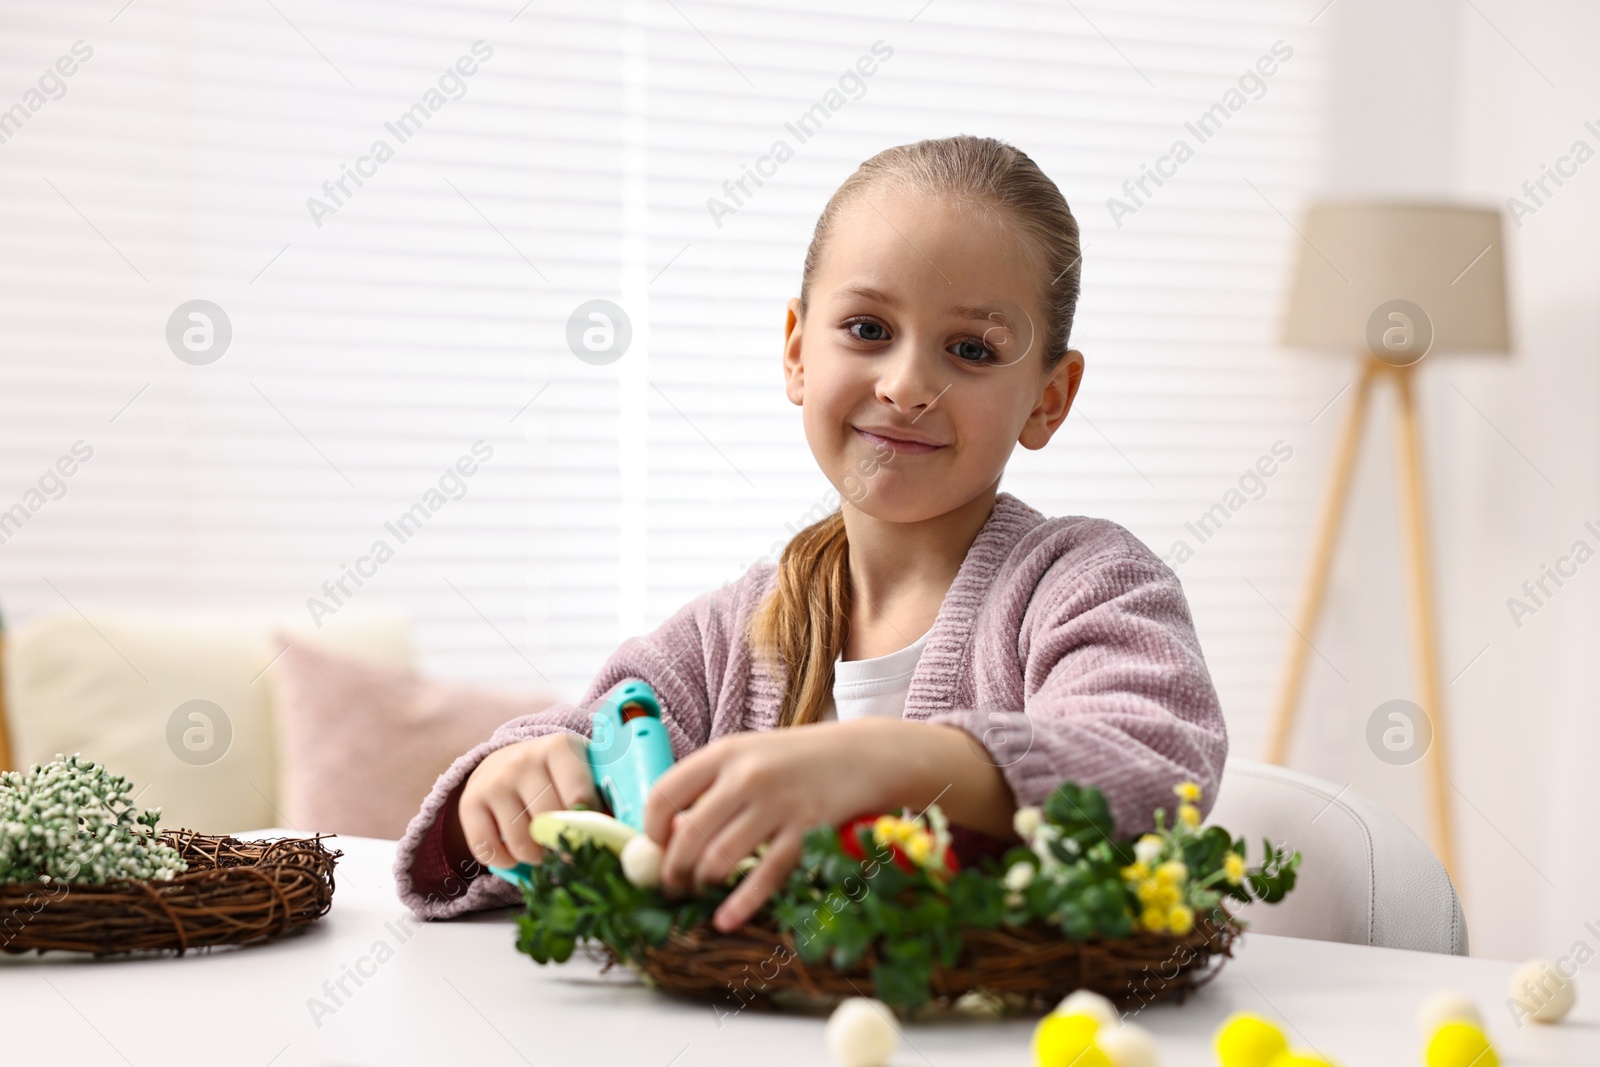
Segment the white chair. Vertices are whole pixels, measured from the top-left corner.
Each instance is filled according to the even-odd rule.
[[[1235,912],[1257,933],[1462,955],[1468,952],[1468,933],[1459,900],[1445,869],[1428,846],[1399,818],[1375,802],[1339,785],[1282,767],[1245,759],[1229,758],[1215,804],[1207,818],[1247,841],[1250,861],[1258,861],[1262,838],[1302,853],[1296,886],[1280,903],[1240,905]]]

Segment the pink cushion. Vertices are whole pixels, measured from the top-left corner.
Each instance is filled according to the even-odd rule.
[[[503,722],[548,708],[558,697],[539,693],[518,694],[428,680],[409,670],[376,665],[296,644],[288,634],[278,633],[276,643],[289,646],[273,667],[283,816],[293,829],[398,840],[439,775],[459,756],[490,736]]]

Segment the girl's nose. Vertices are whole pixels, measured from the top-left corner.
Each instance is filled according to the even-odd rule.
[[[942,378],[939,354],[927,352],[925,346],[914,342],[903,341],[879,364],[880,372],[876,386],[877,395],[880,400],[909,412],[930,408],[948,386]]]

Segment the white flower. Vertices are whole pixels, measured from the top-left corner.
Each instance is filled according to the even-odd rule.
[[[35,881],[71,884],[101,884],[114,878],[167,880],[187,866],[174,848],[155,840],[159,809],[139,811],[130,799],[131,782],[75,754],[20,772],[0,773],[0,824],[7,831],[0,839],[0,884]]]
[[[1018,893],[1032,883],[1034,873],[1033,866],[1026,862],[1018,862],[1007,870],[1004,877],[1004,883],[1007,889]]]
[[[1145,834],[1134,844],[1134,851],[1137,861],[1152,867],[1158,862],[1163,847],[1163,843],[1159,836],[1152,834]]]
[[[1038,806],[1025,806],[1017,809],[1013,817],[1013,827],[1018,836],[1025,841],[1030,841],[1041,824],[1041,812]]]

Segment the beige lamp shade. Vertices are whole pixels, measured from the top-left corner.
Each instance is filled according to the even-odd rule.
[[[1281,341],[1288,346],[1367,351],[1396,364],[1414,363],[1429,351],[1475,350],[1506,353],[1509,349],[1501,216],[1498,209],[1419,202],[1345,202],[1316,204],[1307,211]]]

